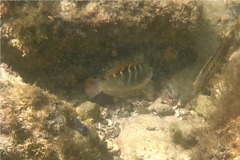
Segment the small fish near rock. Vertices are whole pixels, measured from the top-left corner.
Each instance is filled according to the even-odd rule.
[[[224,36],[223,40],[218,48],[214,53],[208,60],[202,69],[197,76],[195,81],[193,84],[193,91],[194,91],[193,95],[196,95],[206,87],[210,80],[216,73],[218,71],[222,68],[223,65],[226,61],[227,57],[228,57],[233,53],[229,52],[229,51],[234,42],[236,36],[239,32],[240,28],[240,16],[239,16],[236,23],[228,33]]]
[[[87,136],[89,133],[89,129],[86,127],[88,126],[86,126],[81,122],[77,119],[75,119],[77,118],[73,119],[73,127],[80,132],[83,136]]]
[[[112,96],[124,98],[128,96],[131,96],[138,95],[141,93],[147,96],[147,98],[151,97],[151,95],[153,95],[154,90],[151,79],[153,74],[153,70],[152,69],[149,65],[142,62],[134,62],[130,63],[127,63],[119,65],[107,71],[102,77],[103,78],[92,79],[94,78],[88,78],[85,82],[85,91],[90,98],[93,98],[102,92],[103,93],[107,95]]]

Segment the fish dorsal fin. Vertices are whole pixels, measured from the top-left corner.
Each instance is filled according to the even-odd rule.
[[[104,74],[104,78],[107,79],[113,78],[120,74],[121,74],[126,70],[127,70],[132,67],[137,66],[135,65],[142,63],[140,62],[130,62],[132,63],[127,63],[119,65],[109,70]]]

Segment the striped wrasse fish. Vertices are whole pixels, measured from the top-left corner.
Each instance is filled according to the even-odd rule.
[[[131,62],[133,63],[128,63],[119,65],[107,71],[102,77],[102,78],[95,79],[89,78],[85,81],[85,91],[90,98],[94,97],[102,92],[105,94],[110,96],[123,97],[130,95],[133,93],[137,92],[146,86],[151,80],[153,73],[153,72],[152,68],[148,65],[142,62]]]

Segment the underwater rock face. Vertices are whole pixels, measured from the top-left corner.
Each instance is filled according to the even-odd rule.
[[[115,61],[123,61],[130,58],[145,55],[146,62],[151,64],[156,71],[163,65],[166,72],[181,68],[194,62],[196,58],[196,53],[193,48],[193,38],[191,34],[195,30],[201,10],[201,5],[196,1],[173,1],[166,0],[162,1],[127,1],[101,2],[79,1],[75,2],[61,1],[45,1],[33,2],[29,1],[13,2],[0,2],[5,9],[1,11],[3,22],[1,29],[2,49],[3,61],[12,66],[26,79],[31,82],[37,81],[39,85],[52,91],[71,94],[77,96],[83,89],[83,83],[86,78],[98,76],[102,70],[110,65]]]
[[[0,86],[1,84],[0,93],[0,99],[1,103],[0,110],[0,117],[1,127],[0,144],[1,160],[20,159],[47,159],[51,160],[56,159],[79,159],[83,158],[92,159],[98,159],[101,155],[100,147],[99,149],[98,138],[94,134],[94,130],[90,130],[90,134],[81,133],[73,126],[68,122],[72,119],[76,118],[76,114],[74,108],[72,108],[70,103],[64,101],[34,85],[30,85],[23,82],[20,76],[11,70],[7,65],[2,63],[0,69],[1,73]],[[84,130],[84,126],[81,126]]]

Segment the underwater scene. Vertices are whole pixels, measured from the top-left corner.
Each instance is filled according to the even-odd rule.
[[[71,0],[49,1],[12,1],[2,0],[0,4],[1,29],[0,80],[0,160],[240,160],[240,0],[124,0],[112,1],[108,0],[88,1]]]

